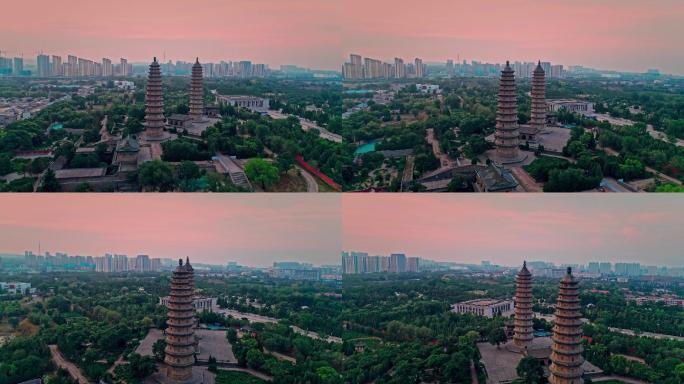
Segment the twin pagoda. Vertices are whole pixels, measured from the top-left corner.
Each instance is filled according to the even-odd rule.
[[[551,363],[549,370],[550,374],[549,379],[549,384],[583,384],[583,372],[582,365],[584,361],[582,354],[582,328],[578,282],[572,274],[572,269],[568,267],[565,275],[560,282],[559,293],[557,298],[550,357]],[[512,348],[526,356],[532,347],[533,339],[532,287],[531,274],[524,263],[516,278],[514,333]]]
[[[161,68],[155,56],[149,67],[145,104],[146,109],[144,126],[145,128],[145,139],[148,141],[162,141],[168,139],[168,134],[165,134],[164,129],[166,125],[166,120],[164,116],[164,107]],[[190,95],[189,114],[193,122],[200,122],[204,121],[204,102],[203,79],[203,68],[198,57],[192,68]]]
[[[516,162],[521,160],[519,148],[520,140],[520,126],[518,122],[517,93],[514,71],[508,61],[501,73],[497,105],[495,141],[497,157],[504,162]],[[525,126],[529,136],[534,137],[546,127],[545,73],[539,61],[537,66],[533,72],[531,96],[531,115],[529,127]]]

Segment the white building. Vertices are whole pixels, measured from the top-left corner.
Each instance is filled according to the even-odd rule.
[[[32,289],[30,283],[16,282],[0,282],[0,292],[14,294],[25,294],[34,293],[36,289]]]
[[[547,100],[547,112],[557,112],[563,109],[572,112],[578,113],[584,115],[594,115],[594,103],[583,101],[576,100],[572,99],[557,99],[555,100]]]
[[[121,90],[129,90],[131,91],[136,89],[134,82],[130,81],[122,81],[118,80],[113,82],[116,87]]]
[[[476,299],[454,304],[452,306],[452,312],[462,314],[472,314],[491,318],[495,316],[511,316],[514,312],[514,304],[512,300],[484,299]]]
[[[440,93],[440,86],[435,84],[416,84],[416,89],[422,93],[429,94],[436,94]]]
[[[267,112],[270,108],[269,103],[269,99],[262,98],[250,96],[230,96],[216,95],[216,100],[219,104],[235,106],[249,109],[255,112]]]

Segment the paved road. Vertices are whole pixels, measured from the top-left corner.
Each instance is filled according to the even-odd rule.
[[[280,321],[278,319],[260,315],[251,313],[247,313],[229,309],[217,309],[215,312],[231,316],[238,319],[246,318],[249,322],[276,323]],[[313,339],[320,340],[332,343],[342,343],[342,339],[334,336],[320,336],[317,332],[307,331],[296,326],[291,326],[294,332],[308,337]]]
[[[471,384],[478,384],[479,382],[476,369],[473,361],[471,359],[470,366],[471,380]]]
[[[250,323],[254,322],[271,323],[277,323],[278,319],[251,313],[246,313],[234,310],[228,309],[218,309],[214,312],[220,313],[231,316],[238,319],[246,318]]]
[[[606,177],[601,182],[601,186],[605,187],[608,191],[612,192],[621,193],[629,193],[633,192],[621,184],[615,179],[614,178]]]
[[[654,138],[662,141],[667,143],[671,143],[667,135],[663,132],[655,130],[653,126],[649,124],[648,126],[647,124],[647,132]],[[675,145],[679,147],[684,146],[684,140],[680,139],[677,138],[675,144]]]
[[[452,167],[454,162],[450,158],[446,153],[442,152],[439,142],[435,137],[433,128],[428,128],[426,131],[426,140],[432,147],[434,155],[440,160],[441,167],[444,168]]]
[[[543,192],[542,186],[538,183],[521,167],[512,167],[510,170],[513,175],[523,189],[527,192]]]
[[[122,355],[120,355],[118,359],[115,362],[107,371],[109,373],[113,375],[116,368],[118,366],[124,363],[124,356]]]
[[[302,130],[307,131],[311,129],[316,129],[320,131],[319,137],[328,140],[339,143],[341,143],[343,140],[342,136],[333,133],[322,127],[318,126],[315,122],[296,116],[299,119]],[[269,116],[274,119],[286,119],[290,116],[295,116],[293,115],[286,114],[276,111],[268,111]]]
[[[234,371],[244,372],[261,379],[267,381],[273,381],[273,377],[265,374],[261,372],[250,369],[242,368],[219,368],[219,370]]]
[[[297,165],[294,166],[299,170],[299,171],[302,176],[305,180],[307,184],[307,192],[311,193],[315,193],[319,191],[318,183],[316,181],[315,177],[309,173],[309,172]]]
[[[667,175],[660,172],[650,167],[646,166],[645,167],[646,171],[650,172],[664,179],[677,185],[683,185],[683,184],[680,180]],[[615,156],[619,156],[619,152],[616,151],[611,148],[601,148],[603,147],[597,145],[597,148],[602,150],[608,154]]]
[[[663,339],[680,341],[684,341],[684,337],[671,335],[647,332],[640,332],[638,336],[651,338],[658,339]],[[630,336],[637,336],[635,332],[633,330],[610,327],[608,329],[609,331],[624,334]]]
[[[328,336],[322,337],[315,332],[310,331],[306,331],[296,326],[291,326],[294,332],[298,333],[298,334],[306,336],[313,339],[324,341],[331,343],[335,343],[340,344],[343,342],[341,338],[333,336]]]
[[[76,365],[71,362],[65,358],[59,349],[57,345],[48,345],[51,353],[52,359],[57,366],[67,370],[73,379],[77,380],[79,384],[89,384],[89,381]]]

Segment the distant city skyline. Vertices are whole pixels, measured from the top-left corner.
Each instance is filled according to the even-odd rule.
[[[0,252],[23,254],[26,250],[37,252],[39,241],[43,251],[96,256],[113,253],[175,259],[188,256],[200,263],[223,264],[232,261],[251,266],[270,266],[275,261],[301,261],[319,265],[340,263],[341,250],[366,252],[371,255],[389,255],[395,253],[437,261],[478,264],[484,259],[496,264],[515,266],[525,261],[540,260],[563,264],[586,264],[594,261],[639,262],[643,265],[683,266],[684,239],[681,235],[684,219],[679,213],[684,202],[672,195],[638,196],[533,195],[491,194],[486,196],[461,194],[433,195],[350,194],[346,195],[283,194],[275,198],[269,195],[220,194],[202,195],[95,195],[60,194],[0,196]]]
[[[683,266],[684,239],[681,235],[684,219],[680,213],[684,202],[676,196],[662,195],[645,198],[641,196],[563,194],[557,195],[488,194],[484,195],[460,194],[429,194],[420,196],[383,194],[378,196],[346,195],[343,200],[343,250],[365,252],[371,255],[386,255],[400,253],[436,261],[479,264],[483,259],[495,264],[512,266],[521,265],[524,260],[539,260],[562,264],[586,264],[593,261],[626,262],[639,262],[643,265]]]
[[[379,0],[371,3],[354,0],[335,2],[314,0],[258,1],[240,0],[228,3],[215,0],[199,0],[192,3],[182,0],[152,0],[141,2],[126,0],[110,3],[94,3],[83,0],[68,0],[59,4],[45,0],[30,3],[14,2],[7,4],[3,10],[17,17],[6,19],[0,27],[0,49],[9,55],[35,59],[39,51],[64,56],[72,54],[93,59],[127,57],[133,62],[149,62],[153,56],[189,60],[199,55],[206,62],[216,62],[230,58],[251,60],[272,65],[291,64],[339,71],[341,62],[352,52],[362,51],[366,56],[390,59],[396,56],[410,60],[419,56],[427,63],[461,59],[491,62],[547,60],[568,65],[583,65],[600,69],[641,72],[654,67],[666,73],[684,74],[684,53],[679,48],[678,37],[684,34],[684,3],[678,0],[655,0],[646,4],[640,0],[609,0],[598,2],[590,0],[541,2],[528,0],[512,2],[426,0],[419,8],[399,6],[388,0]]]
[[[277,199],[265,194],[253,195],[238,194],[142,195],[78,194],[22,195],[0,196],[0,252],[22,254],[27,250],[37,253],[39,241],[43,252],[62,252],[72,255],[101,256],[107,253],[133,255],[146,254],[153,258],[175,259],[188,257],[198,263],[225,264],[231,261],[253,266],[270,266],[274,260],[303,260],[317,264],[336,262],[339,258],[341,225],[339,196],[330,194],[315,195],[299,194],[279,195]]]

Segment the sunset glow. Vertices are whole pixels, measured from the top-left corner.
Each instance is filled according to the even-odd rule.
[[[494,61],[542,59],[567,65],[580,64],[600,68],[641,71],[651,68],[682,74],[684,58],[678,39],[683,33],[684,2],[677,0],[657,0],[646,2],[640,0],[514,1],[466,1],[426,0],[419,4],[382,0],[373,1],[275,0],[250,1],[186,0],[93,2],[82,0],[49,1],[38,0],[31,2],[9,2],[3,6],[4,20],[0,29],[0,49],[11,54],[32,57],[41,50],[53,54],[73,54],[94,59],[126,57],[134,61],[148,61],[153,56],[187,60],[199,56],[208,61],[249,59],[276,67],[283,63],[338,70],[343,59],[351,52],[387,60],[397,56],[443,62],[447,59]]]
[[[302,260],[319,264],[337,263],[341,250],[356,250],[376,254],[399,252],[434,260],[473,263],[483,260],[514,265],[524,260],[542,259],[558,262],[585,262],[589,260],[620,260],[669,265],[679,264],[684,241],[681,237],[682,219],[678,213],[684,203],[672,196],[611,196],[588,199],[567,195],[542,196],[502,195],[392,195],[388,194],[306,195],[280,195],[276,200],[265,194],[251,195],[97,195],[13,195],[0,198],[0,252],[21,253],[25,250],[37,251],[39,241],[43,251],[88,255],[100,255],[105,253],[148,254],[152,256],[174,258],[188,255],[200,262],[225,263],[232,260],[249,265],[269,265],[275,260]]]

